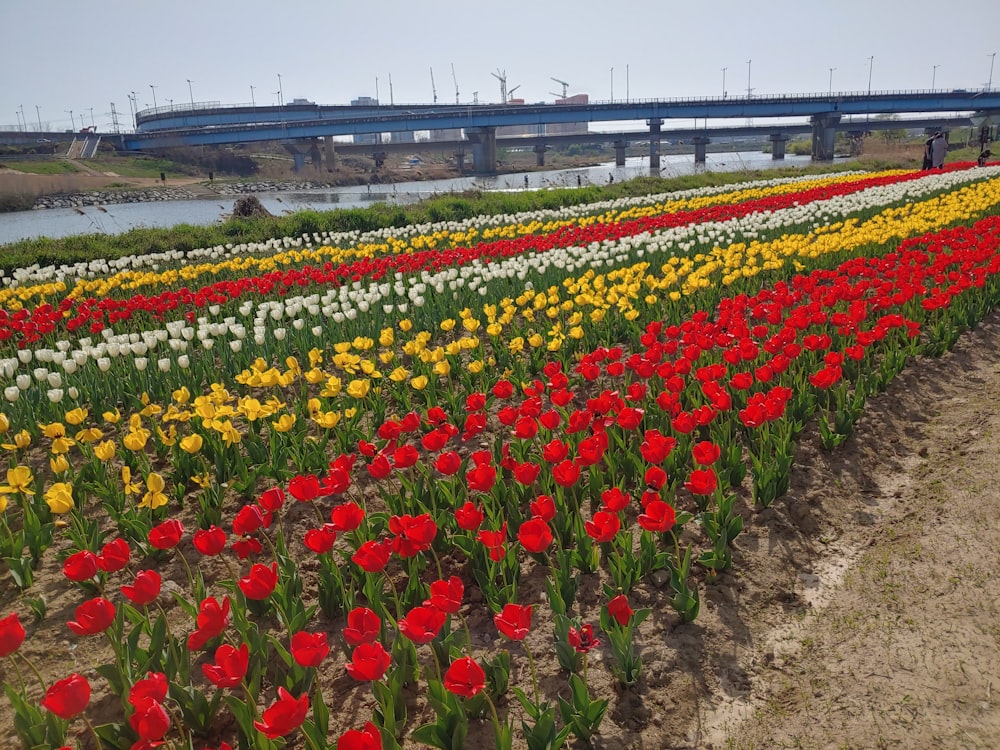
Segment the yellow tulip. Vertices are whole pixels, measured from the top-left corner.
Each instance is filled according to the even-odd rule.
[[[75,435],[75,440],[80,443],[95,443],[103,438],[103,433],[99,428],[93,427],[82,430]]]
[[[52,484],[45,494],[44,498],[52,513],[59,515],[67,513],[73,509],[75,505],[72,493],[72,483],[59,482]]]
[[[356,399],[363,399],[368,395],[371,385],[370,380],[353,379],[347,386],[346,391],[349,396]]]
[[[114,441],[108,440],[97,444],[94,448],[94,453],[97,458],[105,462],[114,457],[116,450]]]
[[[89,411],[80,407],[78,407],[65,414],[64,419],[68,424],[76,426],[80,424],[87,418]]]
[[[125,435],[122,440],[123,445],[130,450],[138,452],[144,449],[150,435],[149,431],[143,430],[130,432]]]
[[[0,434],[7,432],[9,430],[10,426],[9,420],[6,414],[0,412]]]
[[[65,455],[60,454],[50,457],[50,468],[54,474],[61,474],[65,472],[69,469],[69,463],[65,456]]]
[[[65,436],[66,432],[64,425],[58,421],[50,424],[44,425],[40,424],[39,426],[41,429],[44,436],[51,439],[56,439]]]
[[[185,385],[171,393],[172,397],[176,403],[182,405],[188,403],[191,395],[189,390]]]
[[[33,494],[34,488],[31,486],[34,480],[30,467],[20,465],[6,471],[7,486],[0,486],[0,493],[5,494],[21,493],[26,494]]]
[[[201,435],[196,433],[192,433],[181,440],[179,444],[180,448],[187,453],[192,455],[198,453],[201,449],[203,445],[203,439]]]
[[[404,319],[399,321],[398,325],[401,331],[406,332],[410,331],[413,327],[413,323],[408,319]]]
[[[424,390],[427,386],[429,382],[427,376],[421,375],[412,379],[410,383],[411,387],[418,391]]]
[[[138,507],[147,507],[154,510],[168,503],[168,498],[163,492],[165,483],[161,475],[155,472],[150,472],[146,479],[147,492],[143,496]]]
[[[289,414],[285,413],[279,417],[278,421],[271,423],[277,432],[282,433],[287,433],[293,428],[296,422],[296,418],[294,414]]]

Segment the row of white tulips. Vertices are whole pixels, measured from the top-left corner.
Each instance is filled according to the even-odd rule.
[[[973,176],[968,172],[932,173],[918,181],[882,187],[768,213],[750,215],[737,220],[669,229],[655,234],[643,234],[619,240],[528,254],[492,263],[475,262],[433,274],[425,271],[406,277],[397,273],[393,281],[368,284],[357,282],[324,292],[278,300],[242,301],[236,308],[211,305],[193,327],[182,320],[168,322],[163,329],[126,333],[104,330],[99,343],[85,337],[76,342],[58,341],[54,348],[18,351],[17,356],[0,360],[0,376],[12,385],[4,386],[4,397],[14,402],[31,389],[45,389],[48,400],[58,403],[66,394],[75,399],[75,383],[110,370],[113,360],[133,360],[131,367],[140,372],[154,365],[159,372],[185,371],[208,350],[225,360],[227,371],[243,369],[263,352],[274,362],[294,353],[300,356],[312,346],[329,346],[331,330],[344,340],[349,329],[375,336],[389,314],[405,315],[426,306],[428,296],[433,297],[436,321],[456,315],[458,310],[490,295],[493,302],[506,295],[515,295],[527,288],[541,288],[585,269],[616,268],[642,259],[654,262],[748,239],[793,226],[816,227],[843,220],[847,216],[961,185]],[[993,168],[975,173],[980,176],[995,176],[1000,170]]]
[[[316,246],[345,247],[384,242],[388,239],[404,240],[441,231],[464,232],[472,228],[498,227],[534,221],[549,221],[570,220],[611,211],[618,212],[662,203],[666,201],[688,200],[756,188],[765,188],[827,179],[833,175],[810,175],[706,187],[646,196],[628,197],[568,207],[510,214],[471,217],[467,220],[418,224],[363,232],[324,232],[298,237],[277,238],[258,243],[229,244],[185,251],[173,251],[69,264],[41,266],[37,264],[18,269],[7,275],[0,268],[0,285],[11,288],[27,285],[61,282],[70,283],[77,279],[95,279],[126,271],[152,270],[157,271],[192,263],[221,262],[231,258],[251,255],[267,256],[293,249],[311,249]],[[838,175],[855,175],[859,172],[845,172]]]

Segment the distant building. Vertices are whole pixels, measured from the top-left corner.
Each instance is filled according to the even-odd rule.
[[[350,101],[351,107],[368,108],[378,108],[379,104],[379,100],[375,98],[366,96],[362,96]],[[352,141],[357,144],[374,144],[383,142],[381,134],[375,133],[371,134],[355,134]],[[358,114],[369,114],[367,112]]]
[[[546,125],[546,134],[569,134],[584,133],[588,132],[588,122],[584,121],[582,122],[554,123]],[[589,102],[589,94],[578,94],[573,96],[562,98],[557,98],[554,104],[575,105],[587,105]]]

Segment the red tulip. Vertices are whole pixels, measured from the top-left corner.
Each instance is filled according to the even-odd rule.
[[[600,543],[610,542],[620,530],[621,524],[619,517],[616,514],[604,511],[598,511],[594,515],[592,520],[585,522],[585,529],[587,534],[596,541]]]
[[[236,514],[233,521],[233,533],[239,536],[250,535],[267,525],[266,511],[257,505],[244,505]]]
[[[227,533],[222,529],[217,526],[213,525],[206,529],[200,529],[194,532],[192,540],[194,547],[202,554],[206,556],[212,556],[220,554],[225,548],[227,541]]]
[[[608,604],[608,612],[621,626],[626,627],[629,623],[634,612],[630,607],[626,596],[622,595],[618,595],[611,600]]]
[[[307,530],[302,541],[306,547],[317,554],[323,554],[329,552],[335,544],[337,536],[332,524],[325,524],[321,527]]]
[[[350,559],[365,571],[371,573],[381,572],[387,564],[392,552],[392,544],[391,540],[380,541],[370,540],[361,545]]]
[[[495,484],[496,476],[496,468],[487,464],[480,464],[475,467],[466,473],[466,480],[469,490],[485,493],[489,493]]]
[[[135,705],[135,709],[129,717],[129,724],[139,737],[141,742],[158,743],[164,736],[170,728],[170,717],[163,705],[159,702],[150,698],[146,698]]]
[[[533,516],[537,517],[546,522],[551,521],[556,515],[556,509],[554,501],[552,497],[547,495],[539,495],[535,500],[530,503],[530,510]]]
[[[553,477],[558,485],[567,488],[573,486],[579,478],[580,474],[580,467],[574,462],[570,460],[564,460],[553,467],[552,472]]]
[[[331,523],[334,529],[339,532],[344,533],[352,531],[360,526],[364,518],[364,510],[354,502],[348,502],[335,507],[331,512]]]
[[[233,541],[232,548],[240,560],[246,559],[252,555],[256,555],[261,553],[263,548],[261,542],[253,537],[245,536]]]
[[[326,633],[308,633],[304,631],[299,631],[292,636],[290,646],[292,656],[299,665],[305,667],[317,667],[326,657],[330,650]]]
[[[411,557],[429,549],[437,532],[436,524],[430,514],[425,513],[415,517],[406,514],[402,516],[391,516],[389,520],[389,531],[395,535],[393,539],[393,551],[401,557]]]
[[[693,459],[697,464],[705,466],[710,466],[718,460],[721,454],[721,450],[719,446],[709,441],[701,441],[692,446],[692,453]]]
[[[659,490],[667,483],[668,476],[665,470],[660,466],[653,465],[647,468],[644,474],[644,481],[648,488]]]
[[[693,494],[698,495],[709,495],[713,493],[717,486],[717,478],[715,472],[710,468],[708,469],[697,469],[692,471],[688,479],[685,483],[685,487]]]
[[[540,553],[549,547],[553,540],[553,535],[546,521],[541,518],[533,518],[523,522],[518,531],[518,539],[522,545],[528,552],[535,553]]]
[[[357,646],[363,643],[373,643],[378,639],[381,625],[379,617],[370,609],[362,607],[357,607],[347,613],[347,624],[343,630],[344,639],[352,646]]]
[[[458,576],[452,576],[447,580],[438,580],[430,583],[430,598],[424,602],[424,606],[431,606],[448,614],[453,614],[459,611],[464,593],[464,584]]]
[[[568,631],[568,640],[570,644],[578,653],[585,653],[600,644],[600,640],[593,638],[593,629],[591,625],[585,623],[579,630],[574,627],[570,627]]]
[[[511,640],[521,641],[528,635],[531,625],[532,605],[523,606],[514,604],[507,604],[502,611],[494,616],[494,621],[499,632]]]
[[[351,677],[359,681],[375,681],[381,679],[385,673],[391,661],[391,656],[379,642],[373,643],[362,643],[354,649],[351,660],[345,664],[346,670]]]
[[[166,675],[161,672],[148,672],[146,677],[137,681],[130,689],[128,700],[133,707],[146,700],[153,700],[161,703],[166,700],[169,687]]]
[[[480,528],[477,538],[483,545],[489,549],[491,559],[498,561],[503,559],[506,553],[504,546],[506,539],[507,526],[505,521],[498,532]]]
[[[208,642],[222,634],[228,625],[231,602],[228,597],[224,597],[221,603],[209,596],[201,602],[197,619],[197,629],[189,636],[187,645],[189,650],[199,650]]]
[[[393,453],[393,465],[398,469],[406,469],[416,464],[419,459],[419,453],[416,447],[408,443],[397,448]]]
[[[66,578],[72,581],[80,582],[88,580],[96,575],[99,570],[99,559],[92,551],[85,549],[77,552],[67,557],[63,564],[63,571]]]
[[[285,492],[279,487],[275,487],[267,490],[262,493],[257,502],[265,510],[271,512],[276,512],[283,507],[285,500]]]
[[[17,613],[13,613],[0,620],[0,658],[8,656],[16,652],[23,642],[26,636],[26,631],[19,621],[19,617]]]
[[[478,529],[485,517],[483,512],[474,504],[470,501],[466,501],[464,505],[455,510],[455,515],[456,521],[460,529],[467,531],[474,531]]]
[[[100,596],[80,604],[75,611],[76,620],[66,622],[71,631],[79,636],[95,635],[104,632],[113,622],[116,611],[114,604],[110,601]]]
[[[121,591],[132,603],[141,606],[149,604],[156,600],[160,593],[161,587],[161,576],[154,570],[140,570],[136,575],[133,585],[121,585]]]
[[[81,675],[74,673],[68,677],[53,684],[47,691],[45,697],[41,700],[40,705],[58,717],[68,720],[83,712],[89,702],[91,694],[91,688],[86,678]]]
[[[542,447],[542,457],[547,463],[556,464],[566,459],[569,452],[569,447],[565,442],[558,439],[553,439]]]
[[[298,475],[292,478],[289,482],[288,489],[290,494],[299,502],[307,502],[313,500],[319,496],[320,488],[319,478],[314,475],[310,474],[308,475]]]
[[[541,467],[537,464],[530,462],[517,463],[513,470],[513,474],[515,481],[524,486],[529,486],[534,483],[540,473]]]
[[[358,730],[354,729],[348,730],[338,739],[337,746],[337,750],[382,750],[383,747],[381,735],[377,726],[370,721],[366,723],[364,730]]]
[[[130,548],[128,542],[124,539],[119,537],[103,546],[101,553],[98,558],[98,563],[101,570],[107,572],[115,572],[124,568],[128,563],[130,559]]]
[[[277,563],[272,563],[270,567],[256,562],[251,567],[247,575],[239,579],[238,584],[240,589],[248,599],[261,601],[267,599],[275,589],[278,580],[277,569]]]
[[[221,689],[237,687],[246,674],[249,662],[249,649],[247,644],[243,642],[238,649],[229,644],[223,644],[218,647],[215,653],[215,662],[202,664],[203,673],[215,686]]]
[[[148,536],[148,540],[153,547],[163,550],[175,547],[179,542],[183,533],[183,526],[180,521],[173,519],[168,519],[150,530]]]
[[[485,671],[470,657],[464,657],[453,662],[444,675],[444,686],[449,692],[467,698],[473,697],[482,691],[485,687]]]
[[[291,732],[300,726],[305,719],[309,708],[309,697],[306,693],[297,699],[287,692],[283,687],[278,687],[278,700],[263,712],[262,721],[254,721],[254,727],[263,733],[270,739],[275,739]]]
[[[399,619],[398,626],[401,633],[410,640],[418,644],[427,644],[436,637],[440,631],[446,618],[446,614],[436,608],[421,606],[416,606],[404,617]]]
[[[675,523],[675,509],[660,499],[654,499],[645,506],[644,513],[639,515],[638,522],[643,529],[654,532],[665,533],[671,530]]]

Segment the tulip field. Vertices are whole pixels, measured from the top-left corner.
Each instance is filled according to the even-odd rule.
[[[649,647],[679,628],[695,628],[706,592],[737,566],[733,555],[758,512],[782,500],[796,469],[796,444],[807,430],[830,452],[849,439],[867,403],[918,357],[940,356],[1000,303],[1000,166],[951,165],[940,171],[855,172],[783,178],[461,221],[301,237],[20,270],[0,277],[0,444],[7,464],[0,476],[0,733],[5,747],[204,750],[353,750],[486,747],[544,750],[586,746],[623,720],[615,705],[648,698]],[[45,639],[45,651],[28,653],[32,639]]]

